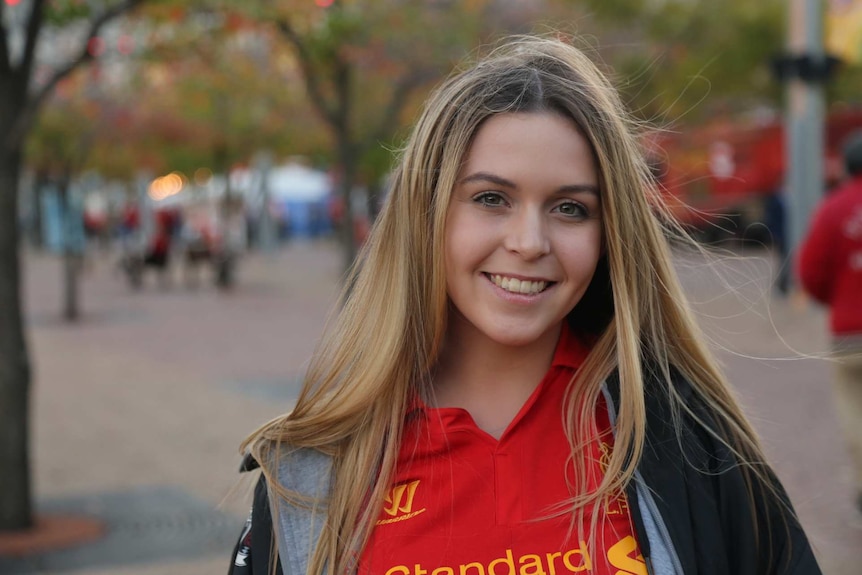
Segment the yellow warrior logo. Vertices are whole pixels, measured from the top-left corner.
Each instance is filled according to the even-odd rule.
[[[402,521],[412,518],[426,511],[426,507],[413,512],[413,502],[420,480],[397,485],[392,487],[387,494],[385,499],[384,512],[389,517],[378,520],[375,524],[380,525]]]

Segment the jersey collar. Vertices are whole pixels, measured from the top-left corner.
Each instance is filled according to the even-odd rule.
[[[564,321],[551,366],[554,367],[566,367],[574,370],[579,368],[583,363],[591,349],[592,345],[587,336],[573,331],[566,320]]]
[[[562,328],[552,360],[550,369],[559,368],[569,369],[575,371],[581,366],[589,353],[594,342],[589,336],[573,332],[567,321],[563,321]],[[428,406],[418,394],[414,394],[408,406],[407,414],[411,414],[417,411],[427,411]]]

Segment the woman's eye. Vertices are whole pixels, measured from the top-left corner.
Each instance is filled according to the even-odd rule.
[[[582,204],[575,202],[564,202],[555,207],[555,212],[556,211],[566,216],[573,217],[579,217],[584,218],[589,216],[588,211]]]
[[[502,196],[499,194],[491,192],[484,192],[474,196],[473,201],[485,206],[491,207],[504,206],[505,202]]]

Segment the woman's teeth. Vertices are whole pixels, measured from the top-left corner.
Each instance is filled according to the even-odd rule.
[[[523,294],[536,294],[544,290],[549,283],[545,281],[535,281],[521,280],[498,275],[489,275],[490,278],[494,284],[509,292]]]

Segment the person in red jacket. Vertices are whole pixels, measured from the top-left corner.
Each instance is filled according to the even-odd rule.
[[[816,300],[830,307],[830,325],[833,336],[836,359],[836,374],[835,391],[840,421],[846,435],[854,467],[858,507],[862,512],[862,131],[851,136],[844,148],[844,156],[848,180],[825,199],[814,216],[809,232],[801,247],[799,262],[799,275],[803,289]]]

